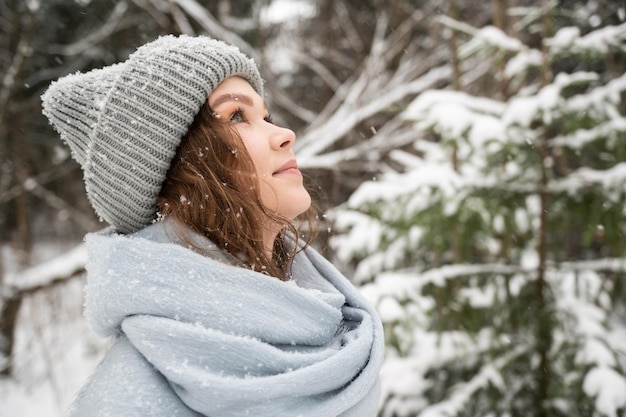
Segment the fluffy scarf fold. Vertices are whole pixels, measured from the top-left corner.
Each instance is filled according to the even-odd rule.
[[[92,328],[103,336],[120,335],[127,338],[131,345],[164,378],[185,407],[205,416],[375,416],[378,400],[378,376],[383,356],[383,330],[376,312],[335,268],[311,247],[296,255],[293,267],[293,281],[287,282],[201,255],[172,242],[161,222],[136,235],[92,234],[86,240],[90,256],[86,297],[86,314]],[[111,383],[139,384],[143,381],[111,381]]]

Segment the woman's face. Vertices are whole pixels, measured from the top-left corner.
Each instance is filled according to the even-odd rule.
[[[292,147],[296,137],[293,131],[273,124],[264,101],[248,82],[237,76],[226,79],[212,92],[208,99],[210,108],[224,120],[229,120],[242,139],[247,150],[255,166],[260,182],[260,193],[263,204],[271,211],[292,219],[307,210],[312,200],[303,185],[302,175],[297,168],[295,156]]]

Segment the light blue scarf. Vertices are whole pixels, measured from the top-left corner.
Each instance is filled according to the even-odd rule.
[[[287,282],[229,264],[218,252],[213,260],[174,243],[166,232],[167,223],[157,223],[131,237],[105,233],[88,235],[86,242],[89,252],[86,315],[93,329],[102,336],[115,336],[115,343],[91,379],[79,394],[70,411],[72,417],[116,416],[120,417],[159,416],[313,416],[318,417],[349,416],[360,417],[375,416],[379,398],[379,372],[383,357],[383,331],[378,315],[351,284],[327,261],[310,247],[299,253],[293,264],[293,281]]]

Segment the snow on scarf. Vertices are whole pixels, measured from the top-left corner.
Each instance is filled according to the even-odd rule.
[[[379,395],[378,377],[383,355],[383,331],[378,315],[351,284],[326,260],[310,247],[298,254],[293,265],[294,282],[286,282],[200,255],[170,241],[162,224],[158,223],[133,236],[93,234],[86,238],[89,253],[86,315],[93,329],[101,335],[125,337],[136,351],[167,380],[166,389],[171,389],[189,411],[177,410],[176,415],[197,415],[225,417],[232,416],[375,416]],[[154,381],[130,380],[97,381],[100,396],[117,384],[128,385],[128,390]],[[136,407],[123,416],[148,415],[146,411]]]

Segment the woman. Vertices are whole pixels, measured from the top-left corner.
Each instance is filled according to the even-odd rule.
[[[52,84],[42,98],[44,112],[83,168],[87,194],[97,214],[112,226],[85,238],[89,253],[85,314],[92,328],[99,334],[113,339],[112,347],[69,409],[71,416],[375,416],[379,397],[378,375],[383,355],[382,325],[375,311],[342,275],[306,243],[293,221],[298,217],[311,221],[310,201],[293,153],[294,132],[273,124],[263,99],[263,82],[254,63],[237,49],[207,37],[165,36],[141,47],[124,62],[86,73],[69,75]]]

